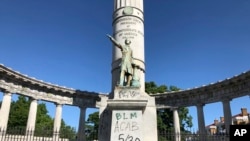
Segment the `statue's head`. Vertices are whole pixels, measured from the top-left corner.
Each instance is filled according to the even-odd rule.
[[[125,43],[126,45],[130,45],[131,43],[131,41],[127,39],[126,38]]]

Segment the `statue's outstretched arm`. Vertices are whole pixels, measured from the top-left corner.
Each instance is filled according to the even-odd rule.
[[[107,35],[114,45],[121,49],[122,49],[122,47],[111,35],[107,34]]]

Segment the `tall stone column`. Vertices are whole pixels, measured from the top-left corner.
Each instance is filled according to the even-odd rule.
[[[58,104],[57,102],[56,106],[56,110],[54,119],[54,123],[53,136],[53,140],[57,141],[58,139],[59,141],[59,136],[61,124],[62,114],[62,104]]]
[[[225,99],[222,101],[223,107],[224,116],[224,120],[226,131],[226,133],[229,133],[230,124],[232,124],[232,117],[230,105],[230,99]]]
[[[80,116],[79,121],[78,132],[77,141],[86,141],[85,130],[85,121],[86,111],[86,107],[80,107]]]
[[[174,125],[175,137],[175,141],[181,141],[180,126],[180,122],[179,118],[178,109],[176,108],[171,109],[173,110],[173,117]]]
[[[0,114],[0,136],[4,134],[7,129],[7,127],[9,115],[11,103],[12,94],[11,93],[6,91],[5,93],[4,91],[4,94],[1,107]]]
[[[139,68],[136,72],[141,86],[140,89],[145,92],[145,79],[144,46],[144,25],[143,4],[143,0],[114,0],[114,4],[113,21],[112,23],[113,27],[113,37],[122,45],[126,44],[125,43],[125,39],[127,39],[131,41],[130,48],[132,49],[133,53],[133,63],[140,67]],[[122,54],[120,49],[116,47],[113,47],[112,60],[112,89],[113,91],[116,85],[119,80],[120,68],[119,64],[120,65]]]
[[[198,124],[200,137],[200,140],[205,141],[206,139],[205,135],[206,136],[205,124],[204,115],[203,108],[204,104],[199,104],[195,106],[197,107],[198,120]]]
[[[27,139],[33,140],[34,133],[35,129],[36,118],[37,112],[38,101],[37,100],[32,98],[32,100],[30,104],[28,119],[26,129],[26,135],[30,137]]]
[[[100,106],[100,122],[98,136],[99,141],[136,140],[134,141],[150,140],[154,141],[157,140],[157,122],[155,98],[145,93],[145,76],[144,41],[144,25],[143,4],[143,0],[114,0],[114,5],[113,20],[112,24],[113,28],[113,36],[108,35],[109,38],[114,45],[112,53],[112,89],[109,98],[101,97]]]

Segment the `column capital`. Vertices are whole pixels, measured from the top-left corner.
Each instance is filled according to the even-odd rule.
[[[11,94],[16,93],[16,91],[10,88],[5,89],[1,90],[3,93],[13,93]]]
[[[226,97],[224,99],[223,97],[221,101],[222,103],[226,102],[230,102],[232,99],[233,98]]]
[[[171,107],[170,109],[171,111],[178,110],[180,108],[178,107]]]
[[[55,105],[59,107],[62,107],[64,104],[58,102],[54,102]]]
[[[11,97],[12,93],[12,92],[8,90],[4,90],[2,91],[4,95],[10,95]]]
[[[30,100],[35,101],[37,101],[41,100],[36,97],[30,96],[32,97],[29,97]]]
[[[206,105],[203,103],[197,103],[196,106],[198,107],[202,107]]]
[[[77,106],[81,109],[84,109],[89,108],[87,106],[83,105],[79,105]]]

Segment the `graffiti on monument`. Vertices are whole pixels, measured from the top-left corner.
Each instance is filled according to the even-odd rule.
[[[136,98],[140,96],[140,91],[136,90],[120,90],[119,93],[119,98],[128,98],[129,99]]]
[[[140,123],[142,115],[142,111],[132,110],[127,111],[123,110],[115,110],[117,111],[113,111],[113,118],[114,118],[112,126],[112,139],[120,141],[141,141],[140,132],[141,128],[140,127],[141,124]]]

